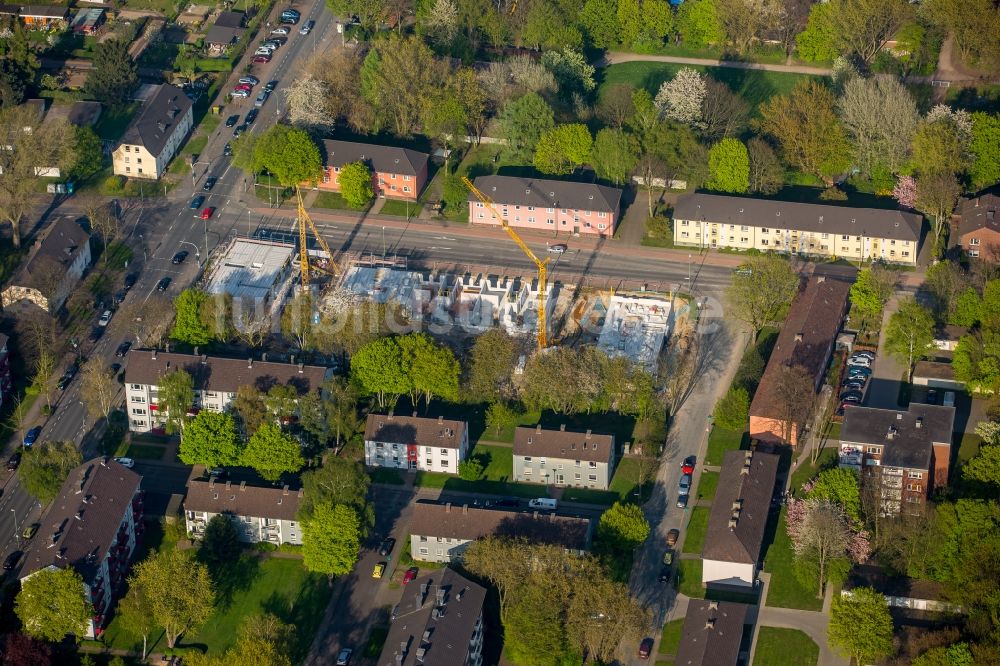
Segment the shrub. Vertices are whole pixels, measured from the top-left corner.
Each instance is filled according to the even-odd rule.
[[[123,192],[126,180],[125,176],[113,175],[106,178],[104,182],[104,188],[106,192],[116,194]]]
[[[727,430],[740,431],[746,428],[749,415],[750,398],[748,390],[742,386],[732,386],[716,405],[714,412],[715,424]]]

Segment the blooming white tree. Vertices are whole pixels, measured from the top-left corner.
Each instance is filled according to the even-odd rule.
[[[457,33],[459,25],[459,11],[453,0],[437,0],[425,20],[425,24],[433,40],[442,44],[450,43]]]
[[[702,107],[707,91],[707,87],[705,81],[699,73],[693,69],[685,67],[680,69],[672,80],[664,82],[660,88],[654,100],[656,107],[664,117],[696,127],[701,127]]]
[[[927,123],[931,123],[941,121],[947,121],[952,123],[962,144],[967,147],[971,139],[973,125],[971,115],[965,110],[956,110],[944,104],[938,104],[930,109],[926,116]]]
[[[334,126],[335,119],[329,110],[328,104],[329,92],[326,83],[310,74],[305,74],[290,85],[287,89],[287,99],[289,111],[289,119],[294,125],[327,128]]]

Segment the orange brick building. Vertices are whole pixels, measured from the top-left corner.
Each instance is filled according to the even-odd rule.
[[[372,185],[376,196],[413,201],[416,200],[426,183],[428,175],[429,154],[398,147],[334,140],[325,140],[324,145],[326,154],[323,176],[318,186],[319,190],[340,191],[339,172],[342,167],[353,162],[361,162],[366,164],[372,172]]]

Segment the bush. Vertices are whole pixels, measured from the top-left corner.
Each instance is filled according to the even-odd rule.
[[[104,182],[104,188],[106,192],[114,194],[122,193],[127,179],[123,176],[117,175],[113,175],[106,178]]]
[[[835,186],[831,186],[823,191],[818,198],[827,201],[845,201],[848,199],[848,195],[837,187]]]
[[[673,239],[672,225],[670,219],[662,216],[655,216],[647,218],[645,227],[648,235],[652,238],[663,239]]]
[[[725,429],[735,431],[741,431],[746,428],[749,416],[750,399],[748,390],[744,387],[736,385],[730,388],[727,392],[718,402],[715,407],[714,413],[715,425]]]
[[[481,479],[485,468],[481,459],[477,456],[459,462],[459,476],[462,480],[469,481],[476,481]]]

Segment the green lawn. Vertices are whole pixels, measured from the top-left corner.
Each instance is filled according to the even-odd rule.
[[[391,199],[387,199],[384,203],[381,210],[382,214],[404,217],[412,217],[419,213],[420,209],[420,205],[416,203]]]
[[[415,485],[419,487],[440,489],[451,491],[485,494],[510,495],[519,497],[532,498],[547,496],[546,488],[541,484],[512,483],[485,479],[474,481],[466,481],[453,474],[417,471]]]
[[[165,446],[161,446],[133,443],[129,445],[125,456],[134,459],[157,460],[162,460],[166,450]]]
[[[655,96],[664,81],[671,79],[681,67],[689,67],[701,72],[706,72],[713,78],[728,85],[733,91],[740,95],[750,104],[752,113],[756,114],[758,106],[773,96],[788,93],[799,81],[813,78],[824,81],[826,77],[816,77],[800,74],[716,67],[707,67],[655,62],[637,61],[611,65],[603,70],[604,78],[598,91],[598,97],[611,85],[624,83],[643,88]]]
[[[700,500],[704,499],[709,500],[713,499],[716,493],[720,474],[719,472],[712,472],[703,472],[700,477],[698,483],[698,487],[696,497]]]
[[[698,506],[691,511],[691,516],[686,529],[682,552],[699,554],[702,550],[707,529],[710,512],[710,508]]]
[[[105,109],[102,113],[95,127],[95,131],[102,139],[110,141],[117,141],[125,131],[138,107],[138,104],[133,104],[119,110],[109,109]]]
[[[789,489],[794,493],[798,493],[801,486],[816,476],[822,471],[836,466],[839,458],[839,450],[834,446],[829,446],[821,450],[816,466],[812,464],[807,456],[792,474]]]
[[[675,655],[679,646],[682,634],[684,619],[680,619],[668,622],[664,625],[661,636],[661,641],[658,650],[658,654]]]
[[[338,192],[331,192],[323,191],[319,192],[313,204],[314,208],[346,210],[359,211],[359,209],[352,207]]]
[[[974,433],[959,434],[960,440],[957,457],[958,463],[961,465],[978,455],[983,440],[980,436]]]
[[[701,583],[702,579],[703,563],[701,559],[682,559],[679,563],[677,571],[678,578],[677,585],[678,592],[692,598],[704,598],[705,594],[705,590]]]
[[[394,485],[404,485],[403,472],[399,470],[375,467],[368,470],[369,475],[373,483],[378,483]]]
[[[708,445],[705,462],[708,465],[718,466],[722,464],[724,455],[728,451],[740,449],[748,439],[747,433],[728,430],[717,427],[713,427],[708,439]]]
[[[818,663],[819,647],[808,635],[801,631],[792,629],[761,626],[759,630],[753,666],[768,666],[779,663],[783,666],[814,666]]]
[[[797,580],[792,569],[794,555],[791,542],[785,529],[785,518],[787,507],[782,507],[773,542],[768,548],[764,568],[771,576],[767,599],[767,606],[811,610],[822,610],[822,599],[816,597],[816,590],[806,588]]]

